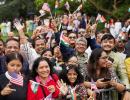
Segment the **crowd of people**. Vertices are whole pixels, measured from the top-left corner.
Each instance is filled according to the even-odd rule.
[[[54,18],[50,17],[44,20],[40,17],[36,16],[25,22],[18,19],[16,19],[12,22],[14,27],[18,30],[18,37],[10,30],[10,32],[7,32],[7,38],[6,42],[0,39],[0,100],[130,100],[130,19],[126,19],[124,22],[122,21],[112,19],[104,24],[104,30],[97,30],[98,21],[96,18],[88,16],[79,12],[72,14],[66,14]],[[1,28],[1,35],[5,35]],[[32,35],[28,37],[27,33],[32,33]]]

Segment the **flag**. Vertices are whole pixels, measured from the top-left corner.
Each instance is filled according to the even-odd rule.
[[[103,24],[106,20],[102,14],[100,21],[101,21]]]
[[[51,38],[53,34],[53,33],[49,31],[46,36],[46,38]]]
[[[40,83],[30,80],[31,88],[34,94],[35,93],[36,93],[38,89],[38,87],[40,84]]]
[[[58,9],[59,5],[59,4],[58,0],[56,0],[55,3],[55,9]]]
[[[72,100],[77,100],[77,99],[76,95],[75,90],[71,89],[70,93],[71,91],[71,94]]]
[[[69,3],[67,2],[69,1],[67,1],[64,6],[65,6],[65,7],[69,12],[70,7]]]
[[[12,77],[10,77],[10,82],[17,85],[22,86],[23,86],[23,76],[20,75],[16,73],[10,73],[8,74]]]
[[[80,4],[77,9],[76,11],[80,11],[82,8],[82,4]]]
[[[97,21],[101,18],[101,14],[98,13],[97,18],[96,16],[96,21]]]
[[[81,10],[83,6],[81,5],[83,4],[80,4],[77,9],[73,12],[73,14]]]
[[[45,98],[43,99],[45,100],[54,100],[52,97],[52,93],[51,93]]]
[[[62,33],[61,32],[60,40],[60,44],[61,44],[68,47],[69,45],[69,41],[68,37],[67,37]]]
[[[106,20],[103,15],[102,15],[98,13],[96,20],[97,21],[103,23],[106,21]]]
[[[45,11],[41,9],[40,11],[39,9],[39,13],[42,15],[39,16],[44,16],[45,15]]]
[[[51,11],[49,6],[48,3],[44,3],[42,7],[42,10],[49,12]]]
[[[58,10],[59,4],[59,0],[56,0],[55,3],[55,16],[56,18],[56,13]]]
[[[123,32],[120,32],[117,39],[120,40],[125,40],[126,38],[126,33],[122,31]]]

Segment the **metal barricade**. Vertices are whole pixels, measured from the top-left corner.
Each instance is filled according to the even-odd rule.
[[[108,88],[110,89],[99,89],[98,92],[100,92],[96,94],[96,98],[98,98],[95,100],[119,100],[118,95],[119,97],[119,93],[113,88]]]

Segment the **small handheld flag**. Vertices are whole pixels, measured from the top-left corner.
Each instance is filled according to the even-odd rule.
[[[67,1],[64,6],[65,6],[68,11],[70,9],[70,5],[69,5],[68,1]]]
[[[69,45],[69,41],[68,37],[66,37],[63,33],[62,31],[60,38],[60,44],[61,44],[68,47]]]
[[[41,84],[34,81],[30,80],[31,88],[34,93],[36,93],[38,89],[38,86]]]
[[[43,100],[54,100],[52,97],[52,93],[51,93]]]
[[[103,23],[106,21],[106,20],[103,15],[102,15],[98,13],[96,20],[97,21]]]
[[[20,75],[16,73],[10,73],[8,74],[12,77],[10,77],[10,82],[17,85],[22,86],[23,86],[23,76]]]
[[[77,9],[73,12],[73,14],[81,10],[83,6],[84,5],[80,4]]]
[[[40,16],[38,17],[41,17],[45,15],[45,11],[41,9],[40,11],[39,9]]]
[[[42,7],[43,10],[49,12],[51,11],[49,6],[48,3],[44,3]]]

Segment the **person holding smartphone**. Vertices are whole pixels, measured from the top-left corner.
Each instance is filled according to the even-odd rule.
[[[109,58],[106,52],[101,48],[98,48],[94,50],[93,51],[91,55],[88,63],[87,70],[88,72],[87,73],[86,82],[85,80],[84,85],[88,88],[93,88],[91,87],[93,83],[94,85],[95,83],[95,86],[99,89],[107,89],[111,87],[113,87],[119,92],[123,92],[125,90],[125,86],[121,83],[120,83],[119,79],[118,79],[116,74],[115,74],[113,69],[112,68],[114,67],[107,66],[108,64],[108,62],[111,62],[107,59]],[[99,97],[98,95],[96,100],[101,100],[102,96],[100,95]],[[109,99],[107,98],[105,98],[105,100]],[[116,98],[115,96],[112,98]],[[113,100],[117,100],[119,99],[115,99]],[[107,94],[106,94],[107,96],[109,95]]]

